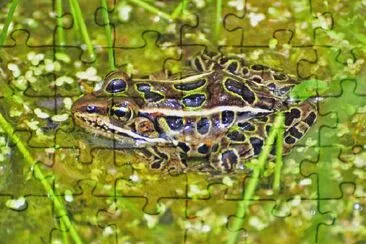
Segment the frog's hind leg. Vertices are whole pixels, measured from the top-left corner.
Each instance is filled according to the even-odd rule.
[[[253,157],[257,157],[261,152],[266,139],[268,137],[277,114],[277,113],[254,118],[244,122],[240,122],[230,130],[217,146],[214,146],[211,152],[209,161],[211,166],[218,170],[229,172],[242,167],[241,162],[246,161]],[[317,111],[315,105],[306,101],[299,104],[294,104],[284,111],[285,120],[284,123],[284,132],[283,153],[288,154],[300,138],[303,138],[306,133],[315,122],[317,117]],[[275,153],[275,148],[272,149],[270,157],[273,157]]]
[[[305,102],[292,106],[284,113],[285,119],[284,126],[285,124],[284,143],[284,154],[288,153],[299,140],[304,137],[310,128],[315,122],[317,118],[317,110],[315,105],[309,101],[305,101]]]

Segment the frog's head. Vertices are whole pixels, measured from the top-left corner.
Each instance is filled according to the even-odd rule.
[[[132,139],[135,141],[140,141],[142,145],[147,142],[147,138],[136,132],[136,121],[141,121],[137,117],[139,107],[134,98],[128,97],[127,92],[129,78],[127,74],[118,71],[108,74],[101,89],[91,94],[86,95],[78,99],[72,106],[72,113],[75,123],[87,130],[99,135],[110,138],[114,138],[119,137],[119,140],[125,140],[120,138]]]

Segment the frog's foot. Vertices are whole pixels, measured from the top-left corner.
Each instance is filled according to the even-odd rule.
[[[148,165],[148,166],[151,170],[163,172],[171,174],[178,174],[184,172],[187,167],[186,159],[186,155],[183,154],[178,152],[175,148],[153,148],[149,151],[153,154],[153,158],[150,161]]]
[[[228,172],[235,171],[235,170],[238,165],[240,161],[240,156],[238,152],[235,148],[228,147],[223,149],[216,152],[212,152],[209,157],[209,160],[210,164],[215,170],[220,171]]]

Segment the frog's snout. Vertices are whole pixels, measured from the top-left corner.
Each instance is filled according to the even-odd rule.
[[[103,98],[99,99],[94,96],[90,95],[85,95],[73,103],[71,110],[72,114],[74,115],[77,113],[86,114],[90,114],[107,115],[108,107],[108,103],[107,99],[103,99]]]

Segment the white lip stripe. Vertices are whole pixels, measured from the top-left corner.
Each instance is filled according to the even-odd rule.
[[[150,138],[141,136],[129,130],[124,129],[114,125],[108,122],[102,121],[101,117],[96,117],[94,120],[89,118],[86,119],[92,122],[96,123],[100,126],[105,126],[109,129],[111,129],[121,133],[125,135],[128,137],[138,140],[137,142],[136,140],[136,144],[140,144],[149,143],[149,145],[154,144],[171,144],[176,145],[179,143],[175,140],[159,138]],[[83,118],[83,115],[79,113],[75,113],[74,117],[79,118],[77,117]],[[104,131],[103,132],[112,134],[116,133],[108,132]],[[85,123],[82,119],[78,119],[83,123],[85,124]],[[122,135],[116,134],[117,137],[118,136],[124,136]]]
[[[211,71],[211,72],[204,73],[191,76],[181,79],[171,80],[167,79],[165,80],[143,79],[133,78],[132,81],[135,82],[145,82],[152,83],[156,82],[161,83],[168,83],[173,85],[177,83],[184,83],[189,82],[196,81],[201,78],[208,76],[214,72],[215,71]]]
[[[235,112],[250,112],[255,114],[260,113],[269,113],[273,112],[273,110],[269,110],[258,108],[254,108],[247,106],[248,107],[230,106],[222,106],[211,109],[205,109],[198,111],[187,111],[168,109],[160,108],[140,109],[140,111],[138,112],[145,113],[160,113],[166,115],[183,117],[194,116],[206,116],[210,115],[224,111],[228,111],[227,110]]]

